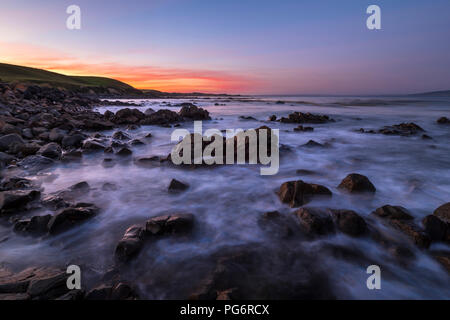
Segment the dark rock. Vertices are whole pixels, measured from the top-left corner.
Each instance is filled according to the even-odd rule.
[[[113,139],[122,140],[130,140],[130,137],[128,135],[121,131],[118,131],[114,133],[112,137]]]
[[[20,233],[25,233],[35,235],[41,235],[47,233],[48,231],[47,227],[50,220],[52,216],[50,215],[45,215],[43,216],[35,216],[29,219],[21,220],[17,222],[14,226],[14,231]]]
[[[82,152],[77,150],[73,150],[75,151],[71,151],[64,153],[61,159],[61,160],[66,162],[75,161],[80,161],[82,157]]]
[[[421,127],[414,123],[401,123],[401,124],[390,126],[386,126],[378,131],[380,133],[387,135],[401,135],[405,136],[414,135],[420,132],[424,131]]]
[[[268,120],[271,121],[276,121],[277,119],[276,115],[271,115],[273,116],[270,116]]]
[[[183,191],[189,188],[189,185],[181,182],[175,179],[172,179],[168,188],[169,191]]]
[[[422,220],[423,226],[424,224],[425,231],[430,237],[432,241],[450,241],[450,225],[446,222],[434,215],[428,215]]]
[[[55,159],[60,159],[62,154],[62,151],[60,146],[56,143],[52,142],[52,143],[47,144],[40,148],[38,152],[38,154],[48,158]]]
[[[354,237],[360,236],[366,233],[368,229],[365,220],[359,215],[355,212],[351,210],[338,210],[330,209],[331,213],[337,227],[340,231],[351,236],[356,236]]]
[[[59,233],[71,228],[92,217],[99,212],[99,208],[92,204],[81,203],[71,207],[63,209],[58,213],[52,217],[48,224],[48,229],[50,234],[54,234]]]
[[[147,234],[152,235],[171,235],[182,234],[191,231],[193,227],[194,223],[194,216],[191,214],[174,214],[172,215],[160,216],[149,219],[146,223],[146,230]]]
[[[181,116],[177,113],[173,111],[164,109],[161,109],[156,112],[149,115],[144,118],[146,119],[141,120],[141,124],[146,125],[164,125],[178,122],[183,121],[183,117]]]
[[[114,285],[101,285],[89,291],[86,295],[85,300],[114,300],[116,301],[121,300],[133,300],[137,298],[137,295],[133,289],[127,284],[123,282],[120,282]]]
[[[421,228],[410,221],[402,220],[390,219],[392,220],[388,220],[390,225],[399,230],[405,234],[419,247],[424,248],[428,248],[431,243],[431,239],[429,235],[424,232]]]
[[[190,120],[210,120],[209,112],[206,110],[189,103],[185,103],[181,104],[182,107],[179,113],[179,115],[184,118],[186,118]]]
[[[117,190],[117,186],[116,184],[107,182],[108,183],[104,183],[102,187],[102,190],[107,191],[115,191]]]
[[[312,127],[305,127],[301,125],[299,125],[299,126],[293,129],[296,132],[311,132],[315,129]],[[309,140],[312,141],[314,140]]]
[[[60,143],[65,136],[66,132],[57,128],[55,128],[51,130],[49,134],[49,140],[53,142],[57,142]]]
[[[26,209],[30,202],[35,200],[40,197],[40,192],[36,190],[16,190],[14,191],[6,191],[0,192],[0,213],[5,214],[13,212],[22,209]]]
[[[145,228],[139,225],[133,225],[126,230],[124,235],[116,247],[115,252],[115,256],[119,261],[124,262],[129,260],[139,253],[144,243],[145,237]]]
[[[329,213],[325,210],[318,208],[299,208],[295,213],[299,220],[302,227],[307,234],[314,235],[324,235],[334,233],[334,227],[332,218]]]
[[[406,208],[400,206],[396,206],[386,205],[384,206],[379,208],[375,210],[372,214],[382,218],[392,219],[403,220],[411,220],[414,218],[413,217]]]
[[[144,112],[145,115],[148,116],[146,115],[150,115],[154,113],[156,113],[154,112],[156,111],[151,108],[147,108]]]
[[[104,150],[105,148],[105,146],[98,142],[92,140],[88,140],[84,142],[82,148],[85,150],[93,150],[91,151],[100,150]]]
[[[436,209],[433,214],[438,217],[442,220],[448,223],[450,223],[450,202],[448,203],[446,203]]]
[[[437,122],[439,124],[450,124],[450,119],[449,119],[446,117],[442,117],[438,119]]]
[[[329,197],[333,196],[332,195],[331,191],[327,188],[323,186],[315,184],[306,183],[301,180],[296,181],[291,181],[283,183],[278,193],[280,200],[284,203],[288,203],[292,207],[298,207],[303,205],[309,202],[314,198],[320,196]]]
[[[61,144],[63,148],[64,148],[77,147],[75,148],[81,147],[83,142],[85,138],[86,137],[81,134],[73,134],[75,135],[65,136],[63,138]]]
[[[258,218],[258,225],[268,234],[272,237],[280,239],[286,239],[290,237],[295,233],[292,227],[292,222],[286,217],[282,215],[277,211],[265,212],[259,220]]]
[[[138,139],[134,139],[129,143],[133,146],[145,145],[145,143]]]
[[[4,135],[0,137],[0,151],[7,151],[11,148],[13,148],[16,146],[25,144],[25,143],[21,136],[15,133],[10,134]]]
[[[317,142],[313,140],[309,140],[307,143],[302,145],[302,147],[313,148],[318,147],[323,148],[324,146],[324,145]]]
[[[360,175],[361,174],[352,173],[342,180],[338,187],[339,189],[343,189],[351,193],[373,193],[377,192],[375,187],[366,176]]]
[[[432,137],[429,136],[425,134],[423,134],[422,137],[422,139],[427,140],[432,140]]]
[[[125,108],[116,112],[116,113],[112,119],[111,119],[114,123],[119,124],[138,124],[141,120],[145,118],[145,114],[138,110],[139,109],[133,109]]]
[[[326,116],[327,115],[318,115],[309,113],[295,112],[291,114],[286,118],[283,117],[279,120],[283,123],[307,123],[318,124],[335,121]]]
[[[257,121],[257,119],[251,116],[239,116],[239,119],[249,121]]]
[[[129,148],[125,147],[121,148],[117,153],[116,151],[116,155],[123,156],[129,156],[133,153],[132,152]]]

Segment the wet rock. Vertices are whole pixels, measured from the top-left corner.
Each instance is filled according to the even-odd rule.
[[[334,121],[327,116],[325,115],[318,115],[310,113],[294,112],[287,117],[289,118],[282,117],[279,122],[286,123],[307,123],[318,124],[330,122]]]
[[[62,154],[62,151],[60,146],[56,143],[52,142],[43,146],[39,149],[38,154],[51,159],[60,159]]]
[[[411,220],[414,218],[413,217],[406,208],[400,206],[396,206],[386,205],[376,209],[372,214],[382,218],[392,219],[403,220]]]
[[[26,144],[25,143],[21,136],[15,133],[13,133],[11,134],[4,135],[0,137],[0,151],[7,151],[12,148],[22,145]]]
[[[366,176],[360,175],[361,174],[352,173],[342,180],[342,181],[337,188],[345,190],[351,193],[373,193],[377,192],[375,187]]]
[[[92,140],[88,140],[84,142],[82,148],[84,149],[82,150],[95,151],[104,150],[105,148],[105,146],[98,142]]]
[[[0,152],[0,170],[3,166],[4,167],[9,164],[14,160],[15,160],[15,157],[11,155],[7,154],[3,152]]]
[[[188,232],[192,230],[194,223],[194,216],[191,214],[174,214],[172,215],[168,215],[155,217],[150,219],[146,222],[146,230],[147,234],[152,235],[170,235],[183,234]]]
[[[161,157],[157,156],[144,156],[140,157],[136,157],[134,160],[135,164],[140,166],[149,167],[156,166],[160,165],[161,159],[162,161]]]
[[[407,136],[414,135],[420,132],[424,131],[421,127],[414,123],[401,123],[401,124],[390,126],[386,126],[377,132],[383,134],[388,135],[398,135]]]
[[[189,103],[184,103],[180,106],[182,106],[181,110],[179,111],[179,115],[184,118],[186,118],[190,120],[210,120],[209,112],[206,110]]]
[[[305,232],[310,235],[325,235],[333,233],[335,231],[332,217],[326,210],[318,208],[300,208],[294,213],[299,220],[300,224]]]
[[[156,112],[149,115],[144,118],[146,119],[141,120],[141,124],[146,125],[165,125],[178,122],[183,121],[183,117],[181,116],[177,113],[173,111],[164,109],[161,109]]]
[[[66,273],[58,269],[44,268],[29,268],[17,273],[1,270],[0,273],[0,294],[9,294],[9,299],[21,299],[44,300],[55,299],[67,293],[69,290],[66,285],[67,277]]]
[[[432,137],[429,136],[425,134],[423,134],[422,137],[422,139],[427,140],[432,140]]]
[[[433,214],[438,217],[442,220],[448,223],[450,223],[450,202],[445,204],[444,204],[436,209]]]
[[[35,216],[29,219],[21,220],[15,223],[14,227],[14,231],[18,233],[23,233],[33,235],[42,235],[48,232],[48,227],[47,229],[48,224],[51,219],[52,215],[45,215],[43,216]]]
[[[48,229],[50,234],[56,234],[67,230],[92,217],[98,213],[99,208],[92,204],[83,203],[79,203],[72,207],[62,209],[61,211],[52,217],[48,224]]]
[[[117,153],[116,151],[116,155],[121,156],[129,156],[133,153],[132,152],[129,148],[125,147],[121,148]]]
[[[442,117],[438,119],[437,122],[439,124],[450,124],[450,119],[449,119],[446,117]]]
[[[309,140],[307,143],[302,145],[301,147],[312,148],[321,148],[325,147],[324,145],[317,142],[313,140]]]
[[[286,239],[290,237],[294,234],[294,230],[292,226],[292,221],[288,218],[282,215],[277,211],[265,212],[259,220],[258,218],[258,225],[268,234],[272,237],[280,239]]]
[[[133,225],[126,230],[122,238],[116,247],[115,252],[115,256],[119,261],[124,262],[129,260],[138,254],[144,244],[145,236],[145,228],[139,225]]]
[[[280,188],[278,195],[281,201],[288,204],[292,207],[298,207],[303,205],[311,201],[316,197],[331,197],[332,195],[331,191],[327,188],[323,186],[315,184],[306,183],[301,180],[296,181],[291,181],[283,183]]]
[[[272,115],[267,119],[270,121],[276,121],[277,119],[276,115]]]
[[[257,121],[257,119],[251,116],[239,116],[239,119],[249,121]]]
[[[104,160],[103,158],[102,166],[106,168],[110,168],[115,166],[116,164],[115,160],[111,158],[105,158]]]
[[[422,220],[423,226],[424,224],[425,231],[430,237],[432,241],[450,241],[450,225],[446,222],[434,215],[428,215]]]
[[[121,131],[118,131],[114,133],[112,137],[113,139],[122,140],[130,140],[130,137],[128,135]]]
[[[338,229],[342,232],[351,236],[357,237],[362,235],[366,233],[368,229],[365,220],[359,215],[355,212],[351,210],[337,210],[331,209],[330,211],[332,215],[334,221]]]
[[[77,150],[72,150],[74,151],[71,151],[64,153],[61,159],[61,160],[65,162],[76,161],[80,161],[82,158],[82,152]]]
[[[116,184],[107,182],[102,185],[102,190],[107,191],[116,191],[118,189]]]
[[[156,113],[154,112],[156,111],[151,108],[147,108],[144,112],[145,115],[148,116],[146,115],[150,115],[154,113]]]
[[[169,191],[183,191],[189,188],[189,185],[181,182],[175,179],[172,179],[168,188]]]
[[[138,110],[139,109],[133,109],[125,108],[116,112],[115,116],[110,120],[112,121],[116,124],[136,124],[140,122],[141,120],[145,118],[145,114]]]
[[[68,148],[73,147],[77,148],[82,146],[83,141],[85,140],[85,136],[81,134],[76,134],[68,136],[67,135],[62,138],[61,144],[63,148]]]
[[[33,185],[32,181],[28,179],[19,177],[11,177],[1,181],[0,186],[0,191],[5,191],[17,189],[28,189],[32,187]]]
[[[145,145],[145,143],[138,139],[134,139],[129,143],[133,146],[136,146]]]
[[[60,143],[65,136],[66,134],[66,132],[57,128],[55,128],[51,130],[49,134],[49,140],[53,142],[57,142]]]
[[[40,192],[36,190],[16,190],[12,191],[6,191],[0,192],[0,214],[9,214],[17,210],[21,210],[26,209],[29,204],[40,197]]]
[[[305,127],[301,125],[299,125],[299,126],[293,129],[296,132],[311,132],[315,129],[312,127]],[[312,141],[311,139],[310,141]]]
[[[92,289],[86,294],[85,299],[88,300],[133,300],[137,298],[137,295],[134,290],[131,286],[123,282],[120,282],[114,285],[106,285],[104,284]]]

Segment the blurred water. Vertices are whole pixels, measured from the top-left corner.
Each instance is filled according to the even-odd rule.
[[[87,181],[94,189],[84,201],[95,202],[103,210],[93,220],[54,238],[42,240],[14,235],[10,226],[0,225],[0,238],[9,237],[7,241],[0,243],[0,256],[3,263],[18,268],[36,264],[63,265],[71,261],[81,261],[93,269],[105,271],[112,266],[114,247],[128,226],[160,214],[178,212],[189,212],[195,214],[198,227],[197,236],[188,241],[174,242],[169,239],[160,241],[152,251],[144,252],[139,259],[146,271],[154,277],[162,276],[161,266],[205,255],[227,245],[271,242],[257,225],[257,220],[263,212],[274,210],[287,213],[293,211],[280,203],[275,192],[283,182],[298,179],[327,186],[334,193],[330,200],[315,200],[307,205],[352,209],[364,216],[380,206],[387,204],[405,206],[419,220],[442,204],[450,201],[450,127],[436,124],[437,119],[442,116],[450,117],[450,102],[439,99],[428,101],[407,97],[400,98],[384,97],[363,98],[353,97],[244,97],[240,98],[198,98],[183,100],[137,100],[132,102],[143,103],[142,111],[149,107],[155,110],[167,108],[178,112],[179,107],[167,107],[167,103],[193,102],[209,111],[213,120],[203,122],[203,130],[214,128],[220,129],[255,128],[264,125],[280,129],[280,143],[292,147],[292,152],[281,155],[280,173],[273,176],[260,176],[258,166],[253,165],[187,170],[166,166],[140,167],[131,160],[119,160],[113,168],[105,168],[102,164],[103,158],[111,156],[101,153],[85,156],[82,162],[60,165],[43,176],[33,178],[43,180],[44,194],[57,191],[81,181]],[[450,298],[448,274],[433,260],[417,250],[415,262],[406,268],[385,259],[386,251],[368,239],[352,239],[341,234],[316,241],[295,244],[313,252],[316,246],[327,242],[358,248],[390,270],[390,276],[383,280],[383,290],[375,292],[366,289],[366,265],[335,259],[327,256],[319,257],[323,268],[327,268],[333,285],[341,298],[373,299],[386,298]],[[169,140],[173,129],[156,126],[143,126],[139,129],[126,132],[135,138],[143,138],[149,131],[153,135],[144,146],[133,147],[133,157],[140,156],[168,155],[175,144]],[[270,115],[285,116],[294,111],[310,112],[330,115],[336,122],[313,125],[314,132],[297,133],[292,130],[296,125],[265,121]],[[378,189],[372,200],[342,194],[335,188],[347,174],[355,172],[366,175]],[[422,140],[421,135],[408,137],[362,134],[354,131],[362,127],[374,129],[404,122],[414,122],[426,130],[433,140]],[[179,194],[168,194],[167,189],[172,177],[191,185],[187,191]],[[331,148],[309,149],[299,147],[311,139],[321,143],[330,142]],[[156,287],[148,291],[148,298],[165,298],[164,287]],[[117,191],[103,191],[102,186],[106,181],[118,186]],[[318,173],[307,177],[295,174],[298,169],[312,170]],[[370,100],[370,106],[351,106],[357,99]],[[98,112],[116,111],[121,107],[99,107]],[[181,127],[193,131],[193,123],[183,123]],[[255,117],[258,121],[238,119],[242,115]],[[103,134],[112,135],[113,131]]]

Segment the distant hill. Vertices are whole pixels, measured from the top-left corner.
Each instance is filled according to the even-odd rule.
[[[143,92],[127,84],[114,79],[103,77],[79,76],[70,76],[35,68],[0,63],[0,82],[13,83],[22,83],[44,85],[48,85],[54,87],[63,88],[76,91],[83,93],[87,93],[121,95],[139,95]]]
[[[425,96],[442,97],[442,96],[446,97],[450,96],[450,90],[444,90],[446,91],[441,91],[427,92],[415,94],[412,95],[416,96]]]

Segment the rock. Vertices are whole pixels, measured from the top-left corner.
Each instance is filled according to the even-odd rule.
[[[16,190],[14,191],[6,191],[0,192],[0,213],[3,214],[14,212],[18,210],[26,209],[29,204],[30,203],[40,197],[40,192],[36,190]]]
[[[60,146],[56,143],[52,142],[43,146],[39,149],[38,154],[48,158],[55,159],[60,159],[62,154],[62,151]]]
[[[15,133],[10,134],[4,135],[0,137],[0,151],[7,151],[11,148],[13,148],[18,145],[22,145],[25,144],[25,143],[21,136]]]
[[[405,136],[414,135],[420,132],[424,131],[421,127],[414,123],[401,123],[401,124],[390,126],[386,126],[377,132],[383,134],[388,135],[401,135]]]
[[[54,234],[59,233],[65,231],[82,222],[92,217],[98,213],[99,208],[92,204],[80,203],[73,207],[65,208],[58,213],[52,217],[48,224],[48,229],[50,234]]]
[[[362,235],[366,233],[368,229],[365,220],[359,215],[355,212],[351,210],[337,210],[331,209],[332,216],[338,229],[342,232],[351,236],[357,237]]]
[[[85,138],[86,137],[81,134],[73,134],[75,135],[65,136],[63,137],[61,143],[62,147],[65,148],[75,147],[76,148],[81,147],[83,142]]]
[[[116,184],[107,182],[102,185],[102,190],[107,191],[116,191],[118,189]]]
[[[432,140],[432,137],[429,136],[425,134],[423,134],[422,137],[422,139],[427,140]]]
[[[145,143],[138,139],[134,139],[129,143],[133,146],[145,145]]]
[[[144,112],[145,115],[148,116],[146,115],[150,115],[154,113],[156,113],[154,112],[156,111],[151,108],[147,108]]]
[[[57,128],[55,128],[51,130],[49,134],[49,140],[53,142],[57,142],[60,143],[65,136],[66,132]]]
[[[102,166],[106,168],[110,168],[115,166],[116,164],[115,160],[111,158],[105,158],[104,160],[103,158]]]
[[[125,147],[121,148],[117,153],[116,151],[116,155],[123,156],[129,156],[133,153],[132,152],[129,148]]]
[[[9,164],[14,160],[15,160],[15,157],[10,155],[3,152],[0,152],[0,170],[3,166],[4,167]]]
[[[286,239],[290,237],[295,233],[292,227],[292,222],[286,217],[282,215],[277,211],[265,212],[259,220],[258,218],[258,224],[269,236],[280,239]]]
[[[161,109],[156,112],[146,116],[145,119],[141,120],[141,124],[146,125],[164,125],[178,122],[183,121],[183,117],[181,116],[177,113],[173,111],[164,109]]]
[[[88,140],[84,142],[82,148],[85,150],[89,150],[93,151],[104,150],[105,148],[105,146],[98,142],[92,140]]]
[[[428,248],[431,243],[431,239],[429,235],[424,232],[421,228],[413,223],[414,222],[403,220],[391,219],[388,220],[390,225],[399,230],[408,236],[418,247],[423,248]]]
[[[332,195],[331,191],[327,188],[323,186],[315,184],[304,183],[301,179],[297,181],[292,181],[286,182],[282,184],[278,193],[280,200],[284,203],[288,203],[292,207],[298,207],[303,205],[309,202],[314,198],[320,196],[327,197],[331,197]]]
[[[139,225],[133,225],[126,230],[124,235],[116,247],[115,252],[115,256],[119,261],[124,262],[129,260],[139,253],[144,243],[145,237],[145,228]]]
[[[134,160],[135,164],[139,166],[151,167],[160,165],[162,159],[158,156],[142,156],[140,157],[136,157]]]
[[[191,231],[193,227],[194,221],[194,216],[191,214],[174,214],[172,215],[160,216],[149,219],[146,223],[146,230],[147,234],[154,235],[169,235],[182,234]]]
[[[439,124],[450,124],[450,119],[449,119],[446,117],[442,117],[438,119],[437,122]]]
[[[34,136],[31,129],[29,128],[24,128],[22,131],[22,136],[27,139],[33,139],[34,137]]]
[[[293,129],[296,132],[311,132],[315,129],[312,127],[305,127],[301,125],[299,125],[299,126]],[[309,140],[312,141],[314,140]]]
[[[113,139],[122,140],[130,140],[130,137],[128,135],[121,131],[118,131],[114,133],[112,137]]]
[[[75,151],[71,151],[64,153],[61,159],[61,160],[65,162],[76,161],[80,161],[82,158],[82,153],[81,151],[73,150]]]
[[[10,177],[10,178],[2,180],[0,184],[0,191],[6,191],[16,189],[30,189],[33,185],[32,181],[31,180],[19,177]]]
[[[449,202],[447,203],[446,203],[436,209],[433,214],[438,217],[442,220],[448,223],[450,223],[450,202]]]
[[[239,116],[239,119],[249,121],[257,121],[257,119],[251,116]]]
[[[413,220],[413,216],[410,214],[408,210],[403,207],[399,206],[396,206],[386,205],[384,206],[379,208],[375,210],[372,214],[382,218],[392,219],[405,220]]]
[[[139,109],[133,109],[125,108],[116,112],[114,116],[111,120],[116,124],[136,124],[140,122],[141,120],[145,118],[145,114],[138,110]]]
[[[318,115],[310,113],[295,112],[291,114],[286,118],[282,117],[279,122],[286,123],[307,123],[318,124],[335,121],[326,116],[327,115]]]
[[[329,213],[325,210],[318,208],[299,208],[295,213],[300,222],[300,224],[305,232],[310,235],[325,235],[329,234],[334,233],[334,226],[332,218]]]
[[[210,120],[209,112],[192,104],[188,103],[184,103],[180,105],[183,106],[179,112],[179,115],[184,118],[186,118],[190,120]]]
[[[313,148],[318,147],[322,148],[325,147],[324,145],[317,142],[313,140],[309,140],[307,143],[302,145],[301,147]]]
[[[436,216],[434,215],[428,215],[422,220],[423,226],[424,224],[425,231],[430,237],[432,241],[446,241],[450,242],[450,227],[449,223],[445,222]]]
[[[360,175],[361,174],[352,173],[342,180],[342,181],[337,188],[345,190],[351,193],[373,193],[377,192],[375,187],[366,176]]]
[[[43,300],[55,299],[65,294],[69,291],[66,284],[67,278],[67,274],[61,270],[48,268],[29,268],[17,273],[0,272],[0,275],[4,273],[4,276],[0,276],[0,293],[9,294],[14,298],[13,295],[17,295],[15,299],[20,298],[24,299]]]
[[[175,179],[172,179],[168,188],[169,191],[183,191],[189,188],[189,185],[181,182]]]
[[[21,220],[17,222],[14,226],[14,231],[20,233],[25,233],[35,235],[42,235],[48,232],[47,226],[52,217],[51,215],[45,215],[43,216],[35,216],[29,219]]]
[[[121,300],[133,300],[137,298],[137,295],[131,287],[127,284],[123,282],[119,282],[113,286],[109,285],[101,285],[89,291],[86,295],[85,300],[114,300],[116,301]]]
[[[271,121],[276,121],[277,119],[276,115],[271,115],[273,116],[270,116],[268,120]]]

